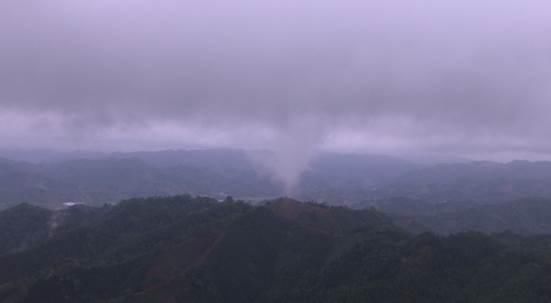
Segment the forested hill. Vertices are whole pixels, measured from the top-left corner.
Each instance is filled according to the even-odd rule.
[[[436,205],[422,201],[405,199],[391,199],[379,204],[378,209],[392,216],[397,223],[413,231],[432,231],[438,233],[446,234],[470,231],[477,231],[489,233],[496,233],[508,231],[526,235],[546,235],[551,234],[551,199],[530,198],[487,205],[467,204],[444,204]]]
[[[13,229],[23,238],[31,234],[39,235],[19,250],[7,249],[0,258],[0,303],[67,302],[100,303],[115,302],[219,302],[223,303],[266,302],[394,302],[398,303],[419,302],[500,302],[551,302],[551,266],[548,261],[551,254],[540,245],[534,250],[525,249],[532,240],[541,243],[549,240],[465,233],[444,237],[427,234],[413,236],[394,226],[386,215],[371,209],[358,211],[284,199],[275,200],[259,206],[253,206],[229,199],[222,203],[212,199],[180,196],[170,198],[136,199],[100,208],[76,207],[54,212],[23,205],[0,213],[0,224],[24,225],[32,218],[38,218],[36,226],[21,230]],[[49,227],[48,234],[40,234],[40,226],[54,219],[57,224]]]

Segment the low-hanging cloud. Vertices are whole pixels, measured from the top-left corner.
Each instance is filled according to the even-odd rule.
[[[137,149],[177,146],[179,140],[192,144],[266,147],[279,151],[291,168],[303,166],[312,150],[325,147],[350,150],[427,150],[446,153],[548,152],[550,146],[546,142],[551,123],[547,116],[551,109],[551,7],[548,1],[402,0],[371,1],[349,0],[250,1],[100,0],[90,1],[76,0],[26,1],[7,0],[0,4],[0,110],[4,121],[13,121],[0,132],[6,145],[86,146],[119,149],[121,144]]]

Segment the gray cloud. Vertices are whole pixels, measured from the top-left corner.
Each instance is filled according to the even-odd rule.
[[[5,144],[118,148],[122,145],[134,148],[165,148],[180,144],[270,146],[285,155],[299,149],[306,155],[319,147],[353,150],[402,151],[413,150],[448,153],[549,152],[547,140],[551,125],[547,116],[551,110],[551,6],[548,1],[402,0],[372,1],[344,0],[254,1],[96,0],[6,1],[0,3],[0,114],[10,124],[0,133]],[[302,165],[291,161],[293,167]]]

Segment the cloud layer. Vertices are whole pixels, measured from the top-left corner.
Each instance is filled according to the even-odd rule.
[[[6,145],[29,146],[33,145],[114,149],[166,148],[182,145],[212,145],[280,148],[282,144],[291,146],[281,154],[298,150],[310,151],[322,147],[345,150],[394,151],[416,150],[457,154],[548,153],[551,147],[547,142],[551,125],[548,115],[551,111],[551,7],[548,1],[476,0],[393,0],[379,1],[342,0],[256,1],[95,0],[7,1],[0,3],[0,118],[7,123],[0,135]]]

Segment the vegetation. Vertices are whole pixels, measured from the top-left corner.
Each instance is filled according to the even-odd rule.
[[[133,199],[112,207],[92,208],[77,207],[64,211],[62,223],[50,233],[45,241],[39,241],[25,250],[6,254],[0,257],[0,302],[94,302],[297,302],[485,302],[549,302],[551,298],[551,255],[544,237],[522,237],[509,233],[490,236],[478,233],[464,233],[448,236],[438,236],[427,233],[412,235],[395,226],[390,218],[374,209],[357,210],[279,199],[255,207],[228,198],[225,203],[203,197],[178,196],[167,198]],[[6,216],[12,209],[0,214],[0,225]],[[27,213],[19,211],[18,219],[24,221]]]
[[[412,232],[432,231],[437,233],[448,234],[471,231],[475,231],[487,233],[499,233],[509,231],[519,234],[528,235],[540,235],[551,234],[551,200],[533,198],[488,205],[453,204],[436,205],[420,201],[401,199],[394,199],[381,204],[379,208],[383,211],[393,216],[397,224]]]

